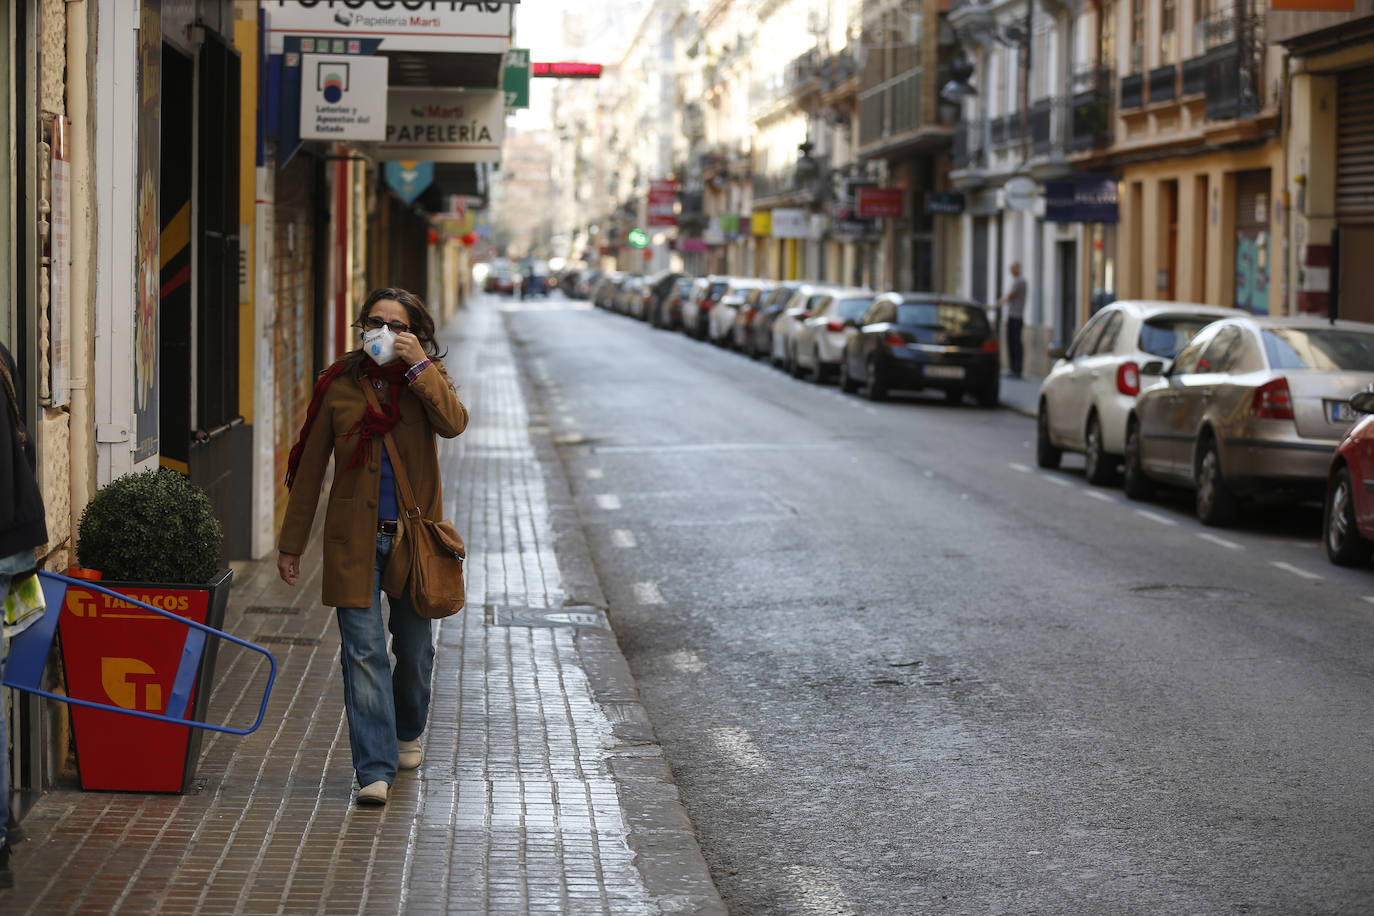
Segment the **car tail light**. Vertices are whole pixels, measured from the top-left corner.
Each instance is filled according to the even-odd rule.
[[[1119,392],[1126,395],[1134,396],[1140,393],[1140,377],[1138,365],[1132,361],[1128,361],[1119,366],[1116,376],[1116,384]]]
[[[704,312],[708,311],[712,308],[714,304],[712,300],[708,299],[703,299],[700,304],[700,311]]]
[[[980,349],[985,353],[997,353],[999,349],[998,342],[994,339],[990,338],[983,343]]]
[[[843,331],[845,326],[843,321],[831,320],[827,322],[826,327],[827,331],[837,333]]]
[[[1252,412],[1257,418],[1294,420],[1292,397],[1285,377],[1279,377],[1258,388],[1255,392],[1252,403]]]
[[[908,342],[905,338],[898,334],[894,333],[888,333],[883,338],[883,342],[890,346],[906,346]]]

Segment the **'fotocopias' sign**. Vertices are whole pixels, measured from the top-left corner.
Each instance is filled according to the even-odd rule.
[[[328,40],[367,42],[370,50],[493,53],[505,53],[510,43],[512,6],[503,3],[451,0],[270,0],[261,6],[267,13],[272,53],[282,53],[282,36],[289,34],[309,35]]]
[[[392,89],[389,94],[385,140],[377,147],[381,158],[391,160],[421,160],[447,162],[499,162],[504,133],[504,95],[497,90]]]

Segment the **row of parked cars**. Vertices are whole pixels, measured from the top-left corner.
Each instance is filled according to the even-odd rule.
[[[1246,503],[1324,498],[1322,542],[1332,563],[1366,563],[1374,549],[1374,324],[1301,316],[1255,316],[1233,309],[1182,302],[1118,301],[1099,309],[1056,358],[1038,397],[1036,455],[1040,468],[1057,469],[1065,452],[1083,453],[1085,477],[1095,485],[1120,484],[1130,499],[1147,500],[1159,486],[1191,489],[1197,515],[1206,525],[1229,526]],[[607,273],[585,278],[585,296],[596,305],[735,350],[819,383],[835,378],[843,390],[882,400],[893,389],[938,390],[955,402],[969,394],[986,407],[999,402],[998,332],[980,304],[950,296],[716,275],[694,278],[670,272],[647,276]]]
[[[649,276],[609,273],[590,279],[585,294],[595,305],[740,352],[752,358],[765,358],[790,374],[822,384],[835,380],[844,391],[882,400],[894,389],[939,391],[953,403],[970,396],[983,406],[996,406],[999,398],[999,355],[996,330],[982,305],[956,297],[920,292],[880,292],[860,287],[715,275],[695,278],[667,272]]]
[[[1095,484],[1120,483],[1129,499],[1146,500],[1161,484],[1193,490],[1196,514],[1203,523],[1220,527],[1234,522],[1244,503],[1324,497],[1323,542],[1331,562],[1346,565],[1367,561],[1374,546],[1374,324],[1300,316],[1255,316],[1232,309],[1173,302],[1116,302],[1102,309],[1082,328],[1041,385],[1037,415],[1036,456],[1041,468],[1058,468],[1064,451],[1083,452],[1086,479]]]

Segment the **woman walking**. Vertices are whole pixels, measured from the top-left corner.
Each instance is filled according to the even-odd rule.
[[[359,313],[361,345],[331,365],[317,381],[299,438],[289,457],[286,483],[291,492],[279,537],[278,573],[287,584],[295,585],[331,454],[335,469],[323,529],[322,603],[335,607],[340,633],[345,705],[360,805],[385,805],[398,769],[416,769],[422,760],[421,736],[426,725],[434,651],[430,621],[414,612],[406,589],[411,550],[404,531],[405,509],[399,506],[391,460],[401,461],[423,516],[442,519],[442,487],[435,436],[456,437],[469,420],[437,352],[434,321],[418,296],[401,289],[384,288],[371,292]],[[388,659],[381,594],[387,594],[394,669]],[[390,431],[399,455],[389,455],[383,440]],[[372,387],[380,412],[371,406],[362,386]]]

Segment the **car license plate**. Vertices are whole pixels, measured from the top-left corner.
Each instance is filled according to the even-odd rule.
[[[1356,414],[1351,404],[1346,401],[1328,401],[1329,410],[1329,414],[1333,422],[1343,423],[1344,422],[1352,422],[1356,419]]]
[[[925,376],[932,378],[955,379],[962,379],[966,376],[964,367],[958,366],[926,365],[924,372]]]

